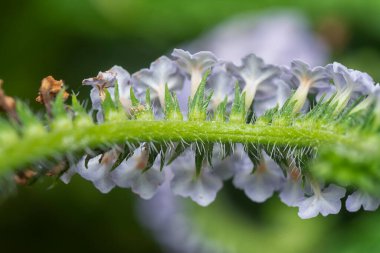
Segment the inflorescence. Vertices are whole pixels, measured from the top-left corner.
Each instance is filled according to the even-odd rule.
[[[116,187],[129,188],[143,199],[151,199],[162,184],[169,181],[173,193],[183,197],[188,197],[204,207],[213,202],[224,181],[231,180],[236,188],[242,189],[253,202],[263,202],[277,193],[284,204],[299,208],[299,217],[305,218],[338,213],[341,208],[341,201],[346,195],[346,188],[350,193],[345,202],[347,211],[357,211],[361,208],[371,211],[379,207],[380,199],[376,193],[380,184],[378,149],[380,118],[379,88],[368,74],[347,68],[339,63],[313,68],[300,61],[293,61],[290,67],[269,65],[253,54],[246,56],[239,66],[219,59],[210,52],[199,52],[193,55],[186,51],[175,48],[170,58],[162,55],[147,68],[130,75],[123,67],[116,66],[91,78],[83,80],[83,85],[90,86],[91,109],[89,114],[81,105],[73,93],[70,107],[64,102],[69,95],[64,90],[63,83],[50,77],[44,80],[37,100],[45,105],[47,110],[46,125],[32,114],[23,103],[15,103],[0,90],[0,106],[8,115],[9,120],[0,120],[0,139],[5,145],[0,148],[0,157],[8,157],[9,161],[0,162],[0,171],[16,170],[18,180],[48,174],[58,175],[63,182],[69,183],[72,176],[77,174],[90,181],[104,194]]]

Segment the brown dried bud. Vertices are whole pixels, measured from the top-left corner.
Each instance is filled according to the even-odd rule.
[[[66,165],[67,165],[66,161],[62,161],[57,164],[58,165],[53,166],[50,170],[46,172],[46,176],[50,176],[48,177],[59,175],[66,169]]]
[[[36,101],[40,103],[45,105],[45,107],[50,108],[50,103],[62,89],[64,84],[62,80],[56,80],[51,76],[47,76],[46,78],[42,79],[41,84],[38,95],[36,99]],[[69,93],[65,91],[63,95],[63,99],[65,100],[69,97]]]
[[[26,170],[17,172],[14,176],[15,183],[19,185],[27,185],[32,178],[38,173],[30,169],[28,169]]]
[[[16,111],[16,104],[15,100],[11,97],[6,95],[2,88],[3,82],[0,78],[0,110],[2,110],[7,113],[8,117],[18,122],[19,121],[18,118]]]

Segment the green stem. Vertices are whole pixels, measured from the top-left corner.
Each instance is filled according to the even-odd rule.
[[[87,148],[95,148],[107,144],[124,143],[130,141],[143,142],[147,141],[170,142],[182,141],[189,142],[209,142],[255,143],[266,145],[288,145],[292,147],[316,147],[324,143],[348,142],[349,138],[336,131],[320,128],[312,129],[301,124],[296,126],[259,125],[215,122],[209,121],[202,122],[182,121],[153,121],[131,120],[124,120],[120,121],[111,121],[101,124],[88,124],[79,126],[71,123],[67,126],[54,129],[49,132],[44,131],[39,134],[29,134],[10,144],[5,142],[0,149],[0,173],[23,166],[54,157],[58,157],[64,154],[82,151]]]

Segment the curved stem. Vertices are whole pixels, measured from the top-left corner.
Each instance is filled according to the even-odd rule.
[[[79,126],[71,122],[64,127],[54,129],[49,132],[45,131],[39,134],[29,134],[10,144],[5,142],[0,149],[0,173],[46,159],[84,150],[88,148],[95,148],[107,144],[124,143],[130,141],[143,142],[147,141],[170,142],[182,141],[187,142],[215,142],[250,143],[268,145],[287,145],[291,147],[315,147],[325,143],[351,142],[352,139],[336,131],[319,128],[310,129],[310,127],[299,124],[295,126],[261,125],[229,123],[207,121],[203,122],[181,121],[153,121],[131,120],[124,120],[120,121],[111,121],[101,124],[88,124]]]

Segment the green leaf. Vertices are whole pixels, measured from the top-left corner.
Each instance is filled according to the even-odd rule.
[[[114,101],[112,99],[110,92],[106,89],[104,89],[105,94],[105,98],[103,102],[102,101],[102,106],[105,116],[106,119],[110,117],[108,117],[112,112],[116,111],[116,107]]]
[[[196,91],[194,95],[194,97],[189,99],[189,109],[188,116],[190,121],[202,121],[206,120],[207,114],[207,108],[209,103],[212,96],[212,91],[211,93],[206,99],[205,96],[205,87],[207,79],[211,72],[211,68],[205,72],[205,73],[202,78],[202,80]]]
[[[152,106],[150,92],[150,88],[147,88],[146,93],[145,99],[146,103],[146,107],[150,110],[152,110]]]
[[[146,147],[148,150],[148,159],[146,167],[142,170],[146,171],[150,169],[153,165],[159,154],[161,157],[160,162],[160,168],[162,169],[164,165],[166,150],[167,150],[167,146],[164,144],[160,143],[156,143],[150,142],[152,143],[146,143]]]
[[[136,106],[140,105],[140,101],[136,98],[134,91],[132,87],[130,87],[130,97],[132,105],[132,106],[136,107]]]
[[[22,125],[24,128],[33,125],[42,125],[39,118],[34,115],[28,106],[24,103],[20,101],[17,101],[16,106],[16,111],[20,120]]]
[[[116,168],[124,161],[128,160],[133,154],[134,149],[131,149],[130,146],[125,144],[123,150],[123,152],[121,152],[115,162],[112,166],[110,170],[111,171],[112,171]]]
[[[227,104],[227,95],[224,100],[217,106],[214,116],[214,121],[221,122],[225,122],[226,120],[226,116],[227,116],[226,112]]]
[[[182,113],[181,114],[179,103],[176,95],[172,95],[170,92],[168,87],[166,83],[165,88],[165,111],[164,109],[165,115],[165,119],[168,120],[181,120],[182,122],[183,118]]]
[[[169,165],[178,157],[190,146],[190,144],[182,142],[178,142],[180,143],[177,143],[175,150],[174,149],[173,153],[166,164],[167,165]]]
[[[259,165],[262,159],[262,152],[261,147],[258,146],[254,144],[250,143],[245,145],[244,144],[244,149],[250,159],[255,166]]]
[[[214,143],[207,143],[196,142],[195,145],[195,160],[196,172],[196,176],[199,176],[205,161],[206,162],[212,167],[212,161],[213,149]]]
[[[72,107],[75,113],[78,114],[83,115],[87,115],[87,113],[85,109],[79,102],[75,93],[72,93],[71,97],[72,99]]]
[[[229,119],[231,123],[244,123],[246,122],[246,118],[245,99],[245,93],[244,91],[241,95],[241,91],[238,82],[235,85],[235,89],[234,94],[235,92],[234,100],[232,106],[230,115],[230,119]]]
[[[53,118],[67,117],[64,100],[63,96],[65,92],[65,89],[61,89],[55,98],[54,102],[52,104],[52,115],[55,117]]]

